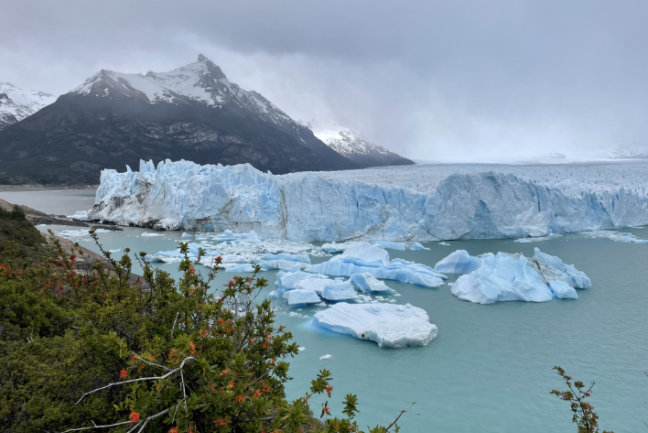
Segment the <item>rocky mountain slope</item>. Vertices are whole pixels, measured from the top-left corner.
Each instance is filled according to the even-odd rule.
[[[44,92],[24,90],[19,88],[8,82],[2,82],[0,85],[0,130],[11,124],[15,123],[33,114],[45,106],[55,101],[54,96]]]
[[[324,131],[318,132],[315,134],[332,149],[349,159],[364,167],[399,165],[407,165],[414,164],[414,162],[369,141],[347,129],[337,131]]]
[[[253,91],[246,91],[228,80],[220,68],[201,54],[196,62],[165,73],[130,74],[103,70],[88,79],[83,84],[35,114],[0,131],[0,184],[38,183],[43,184],[97,184],[101,168],[123,169],[126,164],[133,166],[141,159],[164,160],[186,159],[199,163],[235,164],[248,162],[260,170],[270,170],[275,173],[309,170],[323,170],[357,168],[357,164],[341,156],[316,138],[308,128],[297,123],[261,95]]]

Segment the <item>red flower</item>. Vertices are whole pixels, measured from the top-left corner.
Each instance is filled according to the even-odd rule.
[[[218,419],[214,420],[214,424],[215,424],[218,426],[225,426],[225,425],[229,424],[230,420],[229,419],[225,419],[217,418]]]
[[[254,393],[253,396],[255,398],[259,398],[261,395],[261,391],[257,389]]]
[[[127,373],[126,369],[121,369],[120,372],[120,379],[125,379],[127,377],[128,373]]]
[[[178,429],[176,427],[172,427],[168,432],[169,433],[178,433]]]
[[[133,411],[130,413],[129,420],[133,423],[138,422],[140,419],[140,414],[137,412]]]
[[[217,256],[215,259],[215,260],[217,263],[221,263],[222,262],[222,258],[221,256]]]
[[[244,397],[241,395],[237,395],[234,399],[236,402],[240,404],[241,403],[244,401]]]
[[[322,417],[326,414],[330,415],[331,412],[326,401],[322,409],[322,411],[320,417]]]
[[[327,392],[329,398],[331,395],[331,391],[333,390],[333,386],[332,385],[328,385],[326,388],[326,392]]]

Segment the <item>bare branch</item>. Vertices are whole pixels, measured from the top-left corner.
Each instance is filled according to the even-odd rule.
[[[407,412],[407,411],[403,409],[400,413],[391,424],[389,424],[385,430],[388,431],[394,426],[403,414]]]
[[[155,367],[162,369],[166,371],[171,371],[171,369],[157,363],[152,362],[142,358],[136,355],[132,355],[133,358],[140,360],[140,361],[149,365]]]
[[[59,433],[68,433],[70,432],[81,431],[97,429],[103,429],[116,427],[124,425],[132,424],[132,421],[124,421],[111,424],[107,425],[99,425],[95,424],[92,420],[92,426],[85,427],[73,428],[72,428]]]
[[[182,370],[185,363],[189,361],[193,361],[197,360],[195,357],[191,356],[183,359],[178,367],[169,371],[165,374],[161,376],[156,376],[139,378],[133,379],[117,382],[113,382],[108,384],[104,386],[85,393],[79,398],[75,404],[78,404],[87,396],[95,393],[112,387],[126,384],[131,383],[154,380],[162,380],[167,378],[171,376],[175,373]]]

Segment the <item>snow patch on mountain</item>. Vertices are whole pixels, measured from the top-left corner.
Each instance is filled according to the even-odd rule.
[[[89,78],[80,86],[74,89],[71,93],[90,95],[100,97],[109,97],[117,94],[132,97],[142,98],[150,103],[180,103],[190,101],[202,103],[215,108],[221,108],[227,104],[234,105],[252,111],[265,119],[279,124],[292,122],[291,118],[257,92],[244,90],[236,84],[229,81],[221,68],[200,54],[197,61],[167,72],[125,73],[107,70],[102,70]]]
[[[8,82],[2,82],[0,85],[0,129],[19,121],[29,116],[47,105],[51,104],[56,98],[55,96],[41,91],[24,90],[19,88]]]
[[[337,130],[337,129],[315,131],[315,135],[332,149],[338,153],[356,162],[362,163],[367,166],[413,164],[413,162],[404,158],[399,155],[371,142],[352,131],[348,129]]]

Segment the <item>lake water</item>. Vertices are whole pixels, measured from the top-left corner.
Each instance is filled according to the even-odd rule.
[[[284,303],[277,302],[277,322],[289,326],[298,344],[306,348],[291,363],[292,380],[287,387],[288,398],[298,398],[321,367],[331,370],[334,378],[333,400],[339,403],[348,391],[358,394],[361,426],[391,422],[401,409],[408,410],[399,423],[403,432],[530,432],[575,432],[568,405],[548,393],[553,388],[563,388],[551,366],[562,365],[573,377],[587,382],[596,381],[591,400],[600,416],[601,426],[617,433],[646,431],[648,419],[648,314],[648,245],[625,243],[579,235],[568,235],[530,243],[519,243],[512,240],[458,241],[448,244],[426,243],[429,251],[389,251],[391,255],[433,266],[437,261],[456,249],[465,249],[472,255],[496,251],[517,252],[532,256],[534,245],[586,272],[593,282],[591,290],[579,291],[579,300],[536,303],[507,302],[490,305],[478,305],[459,300],[450,293],[448,284],[434,290],[392,282],[386,282],[401,295],[396,298],[398,303],[410,303],[426,310],[439,329],[439,337],[426,347],[396,350],[379,349],[375,344],[312,329],[308,322],[317,308],[290,311]],[[46,212],[66,214],[92,206],[92,191],[59,191],[0,192],[0,198],[28,205]],[[157,236],[140,236],[147,230],[127,228],[119,232],[102,232],[99,237],[107,250],[130,247],[132,251],[156,251],[173,249],[180,239],[180,233],[170,232]],[[77,227],[48,226],[56,233],[79,234]],[[648,239],[648,228],[627,229],[641,239]],[[267,293],[274,287],[275,272],[266,272],[260,275],[270,281]],[[96,250],[89,237],[74,237],[83,245]],[[221,274],[216,284],[223,284],[232,274]],[[161,265],[165,270],[174,271],[175,265]],[[324,353],[333,355],[332,359],[319,360]],[[315,401],[313,408],[317,414],[320,408]]]

